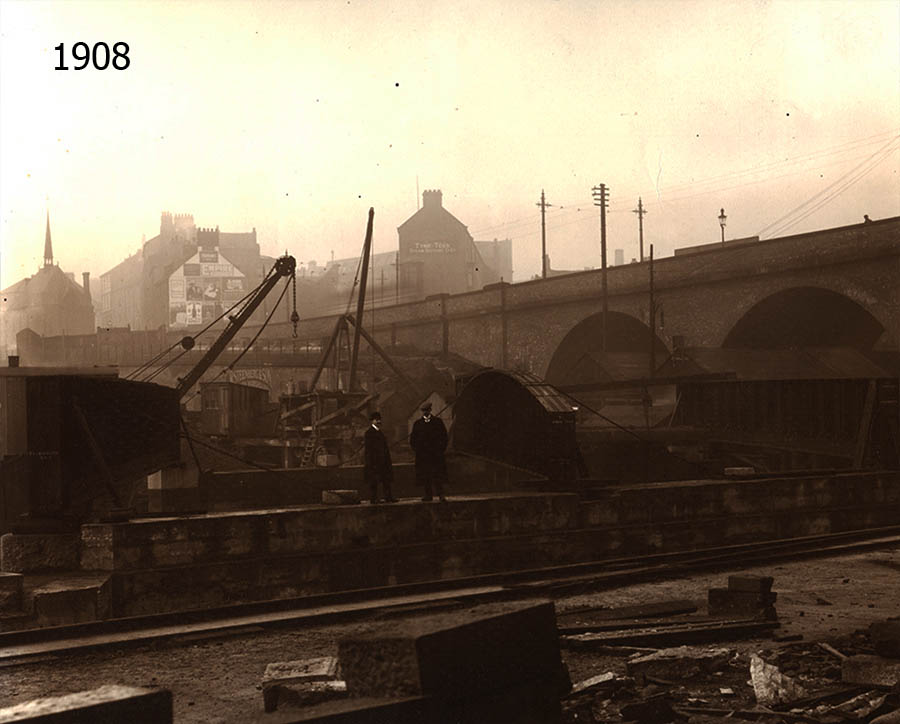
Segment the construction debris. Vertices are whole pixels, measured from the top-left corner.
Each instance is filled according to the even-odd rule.
[[[620,710],[621,717],[626,721],[631,721],[649,724],[664,724],[671,722],[686,720],[687,716],[675,710],[669,701],[661,695],[623,706]]]
[[[783,703],[805,697],[807,692],[793,679],[785,675],[776,667],[766,663],[758,655],[752,654],[750,661],[750,674],[752,684],[758,703],[768,706]]]
[[[262,681],[264,708],[267,713],[285,706],[307,706],[325,701],[346,697],[347,689],[345,682],[337,680],[338,672],[338,663],[336,657],[319,657],[310,659],[271,663],[267,665]]]
[[[560,636],[560,644],[564,647],[579,649],[591,649],[595,647],[617,645],[667,647],[755,637],[780,626],[777,622],[742,619],[744,620],[691,623],[666,626],[660,629],[651,627],[637,630],[588,633]]]
[[[694,613],[698,610],[693,601],[682,599],[665,601],[611,608],[597,607],[580,608],[557,616],[559,627],[564,627],[576,624],[583,620],[588,621],[603,621],[633,619],[654,618]]]
[[[629,659],[626,663],[627,673],[641,683],[648,677],[652,677],[670,681],[679,681],[703,674],[709,674],[725,667],[733,656],[729,649],[721,648],[695,650],[687,645],[675,648],[663,649],[651,654]]]
[[[896,685],[900,679],[900,660],[884,658],[879,656],[861,654],[845,658],[842,662],[841,674],[843,682],[873,687],[884,687],[888,688]]]
[[[618,679],[617,675],[613,672],[608,672],[574,684],[571,691],[571,695],[576,695],[586,693],[592,693],[601,688],[607,687]]]

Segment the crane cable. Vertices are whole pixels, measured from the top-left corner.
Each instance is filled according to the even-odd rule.
[[[138,375],[148,372],[151,366],[179,345],[184,346],[184,339],[196,340],[226,315],[230,313],[238,306],[248,301],[262,286],[271,274],[271,270],[259,285],[254,289],[250,291],[241,299],[236,302],[194,335],[185,337],[177,341],[165,350],[155,356],[128,375],[127,379],[137,379]],[[161,365],[147,376],[143,377],[140,381],[150,381],[188,352],[193,347],[185,347],[181,353]]]
[[[290,286],[290,280],[289,278],[282,291],[264,322],[259,328],[256,333],[244,348],[230,364],[222,368],[209,382],[214,382],[225,373],[231,370],[250,349],[269,323]],[[199,393],[199,385],[194,393],[184,401],[185,405]]]

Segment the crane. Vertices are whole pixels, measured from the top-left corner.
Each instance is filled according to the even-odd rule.
[[[225,329],[195,366],[184,377],[179,378],[176,388],[180,400],[185,395],[210,367],[267,295],[271,292],[281,278],[286,277],[294,278],[297,263],[293,256],[286,254],[276,260],[275,265],[261,285],[255,290],[241,310],[236,314],[228,317],[229,321]],[[191,350],[196,342],[193,337],[185,336],[180,343],[185,350]],[[295,307],[290,318],[295,327],[299,318]]]

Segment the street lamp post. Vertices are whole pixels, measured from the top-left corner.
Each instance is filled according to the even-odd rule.
[[[609,188],[603,183],[592,188],[593,204],[600,207],[601,241],[601,268],[602,290],[602,335],[601,342],[603,353],[607,352],[608,326],[608,295],[606,241],[606,213]]]
[[[727,216],[725,215],[724,208],[720,208],[720,214],[718,217],[719,224],[721,229],[721,240],[724,245],[725,241],[725,229]]]

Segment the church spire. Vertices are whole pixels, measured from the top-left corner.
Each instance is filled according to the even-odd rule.
[[[45,267],[53,265],[53,259],[51,235],[49,220],[49,209],[47,215],[45,239],[44,258],[44,265]]]

